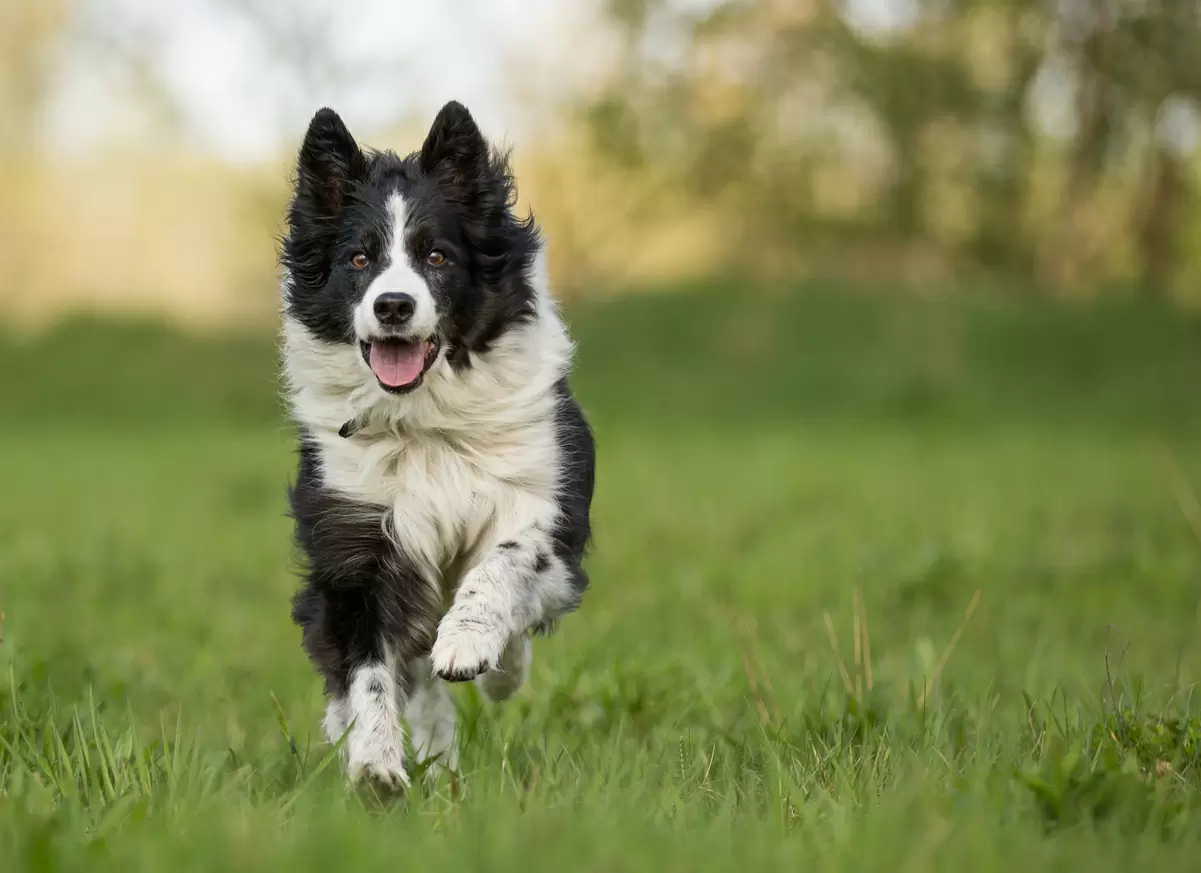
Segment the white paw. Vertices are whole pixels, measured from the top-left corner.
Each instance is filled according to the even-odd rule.
[[[445,681],[454,682],[466,681],[498,666],[506,641],[503,635],[476,621],[465,621],[452,609],[443,619],[439,627],[436,641],[430,655],[433,671]]]
[[[356,724],[351,727],[345,748],[347,775],[352,785],[368,780],[383,789],[394,793],[409,787],[410,779],[404,767],[403,736],[397,727],[382,723],[376,725],[373,731],[369,726]]]
[[[347,774],[351,784],[357,784],[367,780],[386,791],[394,793],[403,791],[409,787],[410,779],[404,768],[402,754],[397,750],[376,750],[377,754],[362,756],[352,752],[347,758]]]

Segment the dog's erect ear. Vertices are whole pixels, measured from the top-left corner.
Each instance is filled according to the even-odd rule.
[[[486,172],[488,165],[488,146],[478,126],[465,106],[455,101],[450,101],[440,110],[421,149],[420,166],[424,173],[429,174],[448,172],[452,180],[459,184],[476,179]]]
[[[348,186],[366,175],[367,161],[339,115],[332,109],[322,108],[313,116],[299,153],[298,163],[297,196],[308,198],[320,213],[334,214],[341,208]]]

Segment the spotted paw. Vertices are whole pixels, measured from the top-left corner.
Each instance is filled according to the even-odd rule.
[[[455,617],[452,610],[441,623],[430,657],[434,673],[445,681],[454,682],[468,681],[483,673],[496,667],[499,662],[505,641],[503,637],[477,622],[465,622]]]

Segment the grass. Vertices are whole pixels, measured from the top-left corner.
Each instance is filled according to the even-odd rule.
[[[582,359],[576,386],[601,443],[592,592],[555,637],[537,642],[531,683],[503,708],[482,703],[470,688],[457,692],[464,729],[463,778],[423,786],[396,804],[346,789],[318,734],[321,694],[287,614],[295,579],[283,494],[294,462],[290,431],[279,411],[271,337],[181,337],[150,324],[71,323],[33,342],[0,341],[0,483],[0,867],[6,870],[273,869],[718,870],[722,869],[931,870],[1194,869],[1201,845],[1201,719],[1191,691],[1201,669],[1200,619],[1201,319],[1130,301],[1077,310],[1029,299],[906,300],[805,287],[783,295],[713,287],[576,307],[569,312]]]

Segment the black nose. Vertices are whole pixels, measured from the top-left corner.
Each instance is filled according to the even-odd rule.
[[[415,312],[416,302],[412,296],[404,293],[383,293],[376,298],[373,305],[374,313],[381,324],[389,326],[400,326],[408,322]]]

